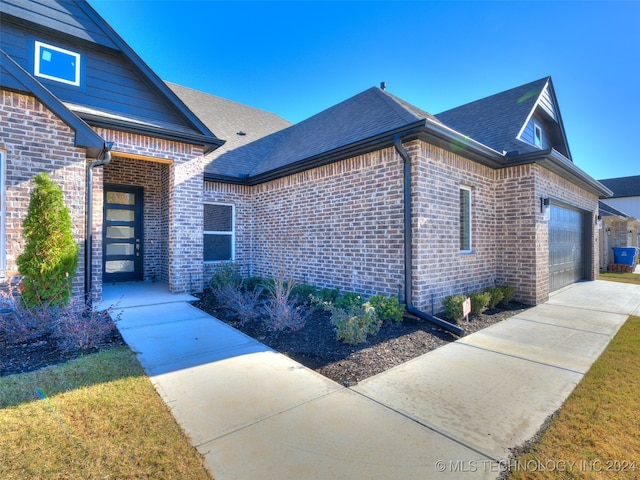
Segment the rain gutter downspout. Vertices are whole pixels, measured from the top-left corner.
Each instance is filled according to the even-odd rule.
[[[414,307],[412,301],[412,228],[411,214],[412,200],[411,177],[411,162],[409,154],[402,144],[399,134],[394,135],[394,145],[396,150],[403,159],[403,173],[404,179],[403,183],[404,193],[404,255],[405,259],[404,263],[405,267],[404,273],[405,295],[405,302],[407,312],[419,318],[434,324],[460,337],[464,336],[464,330],[457,326],[439,318],[421,311]]]
[[[110,150],[113,146],[113,142],[106,142],[102,151],[97,159],[89,163],[87,167],[86,180],[86,190],[87,194],[86,201],[86,217],[85,250],[85,266],[85,280],[84,284],[85,296],[85,303],[91,305],[92,277],[92,228],[93,218],[92,211],[93,177],[92,173],[94,168],[98,166],[106,166],[111,160],[111,154]]]

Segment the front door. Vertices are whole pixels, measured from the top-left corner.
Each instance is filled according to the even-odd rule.
[[[104,189],[103,255],[103,283],[143,280],[143,187],[105,184]]]

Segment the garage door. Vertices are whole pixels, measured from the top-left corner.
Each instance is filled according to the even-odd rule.
[[[550,291],[554,291],[584,278],[584,247],[583,243],[584,233],[584,225],[583,214],[579,211],[551,204],[550,208],[549,233],[549,277]]]

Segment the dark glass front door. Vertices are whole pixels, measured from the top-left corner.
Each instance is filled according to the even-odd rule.
[[[103,282],[107,283],[112,282],[143,280],[143,187],[138,187],[106,184],[104,188],[103,255]]]

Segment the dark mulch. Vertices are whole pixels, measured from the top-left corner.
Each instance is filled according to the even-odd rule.
[[[314,312],[309,318],[304,328],[297,331],[269,331],[262,322],[253,322],[242,325],[224,309],[220,307],[211,291],[205,291],[194,305],[261,342],[329,378],[346,385],[353,385],[364,379],[456,340],[457,337],[423,320],[408,316],[400,323],[385,322],[376,336],[368,338],[366,343],[358,345],[348,345],[336,339],[335,331],[330,321],[330,315],[326,312]],[[459,324],[467,334],[475,332],[523,311],[530,307],[516,302],[512,302],[507,305],[474,317],[470,322],[463,321]]]
[[[109,336],[103,339],[96,347],[86,350],[61,350],[57,348],[56,341],[48,335],[44,336],[32,341],[21,344],[13,345],[7,343],[5,338],[0,335],[0,376],[5,376],[37,370],[44,367],[59,364],[78,357],[126,344],[114,324]]]

